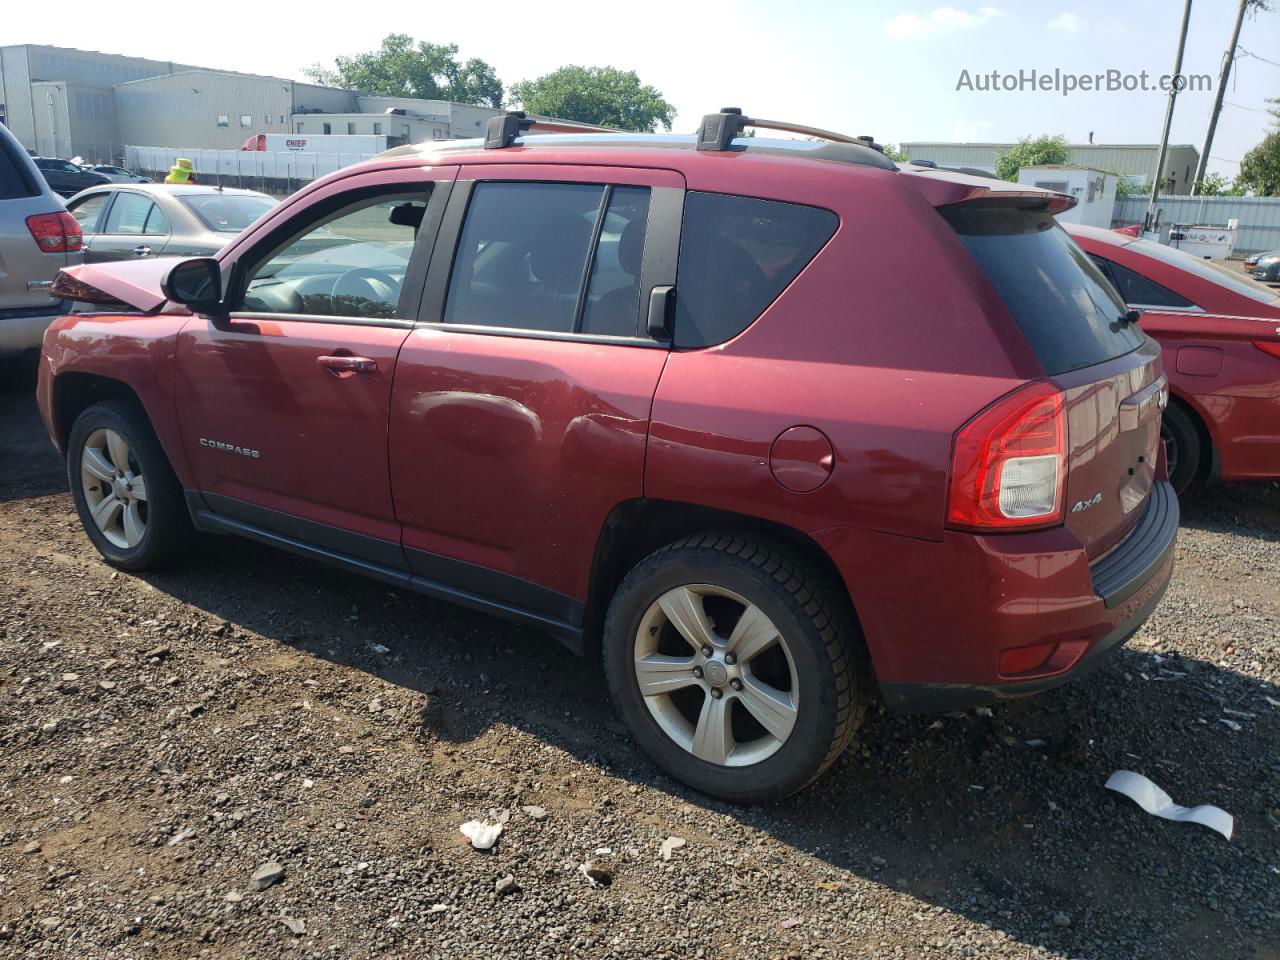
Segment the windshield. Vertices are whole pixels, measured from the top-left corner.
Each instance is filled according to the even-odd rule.
[[[1258,302],[1271,304],[1280,301],[1280,295],[1266,286],[1253,280],[1226,263],[1207,259],[1139,237],[1125,248],[1187,271],[1198,277]]]
[[[957,205],[938,209],[977,261],[1018,324],[1048,374],[1053,375],[1107,361],[1136,349],[1146,338],[1139,328],[1123,320],[1128,308],[1101,272],[1046,211]]]
[[[238,233],[275,206],[279,202],[271,197],[257,195],[212,193],[179,197],[180,202],[190,210],[208,229],[218,232]]]

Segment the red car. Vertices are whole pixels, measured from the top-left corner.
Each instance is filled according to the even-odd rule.
[[[1131,307],[1141,310],[1141,327],[1161,344],[1172,399],[1162,421],[1171,478],[1179,493],[1210,480],[1280,480],[1280,294],[1227,265],[1217,263],[1150,241],[1096,228],[1067,224],[1067,231],[1101,268]]]
[[[943,711],[1046,690],[1092,667],[1141,627],[1170,580],[1179,509],[1162,464],[1158,421],[1167,396],[1158,347],[1125,318],[1126,306],[1052,218],[1071,199],[1044,191],[889,161],[873,144],[816,130],[825,142],[736,137],[748,120],[729,110],[705,118],[699,136],[531,135],[518,114],[496,119],[485,140],[398,149],[315,182],[268,213],[211,259],[88,266],[65,272],[58,289],[100,308],[56,321],[45,338],[38,397],[89,538],[110,564],[140,570],[190,549],[192,529],[242,535],[403,587],[539,626],[594,659],[633,735],[667,772],[702,791],[742,802],[775,799],[808,784],[847,746],[875,684],[895,711]]]

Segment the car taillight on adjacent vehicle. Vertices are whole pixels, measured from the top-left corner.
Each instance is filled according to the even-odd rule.
[[[42,253],[72,253],[81,251],[83,236],[79,223],[66,210],[56,213],[29,216],[26,220],[27,226]]]
[[[1063,394],[1047,383],[1035,382],[1014,391],[986,408],[957,432],[954,441],[947,519],[949,527],[992,532],[1052,526],[1062,522],[1066,472],[1067,431]]]

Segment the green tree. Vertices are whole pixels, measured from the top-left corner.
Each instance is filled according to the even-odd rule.
[[[1242,161],[1236,185],[1258,196],[1280,196],[1280,132],[1274,132],[1269,134],[1258,144],[1246,153]]]
[[[896,144],[892,143],[887,143],[883,145],[884,154],[891,160],[901,163],[910,161],[907,153]]]
[[[457,45],[417,42],[407,34],[389,34],[378,50],[336,58],[333,71],[316,64],[306,70],[306,74],[317,83],[379,95],[450,100],[456,102],[496,107],[502,107],[504,89],[492,66],[478,58],[459,63]]]
[[[1237,185],[1233,185],[1226,177],[1218,173],[1210,173],[1203,179],[1197,182],[1197,194],[1205,196],[1238,196],[1243,194],[1243,189]]]
[[[995,173],[999,178],[1009,181],[1016,181],[1020,167],[1048,164],[1063,164],[1069,162],[1069,153],[1065,137],[1061,135],[1055,136],[1044,135],[1038,138],[1025,137],[1009,150],[997,155]]]
[[[568,65],[536,79],[517,83],[511,89],[512,102],[531,113],[632,131],[653,132],[659,123],[670,131],[676,109],[653,86],[643,85],[635,72],[608,67],[586,67]]]

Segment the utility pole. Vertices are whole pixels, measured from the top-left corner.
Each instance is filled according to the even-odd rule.
[[[1192,0],[1186,0],[1185,4],[1176,56],[1172,74],[1173,78],[1171,84],[1150,198],[1144,221],[1144,230],[1150,230],[1160,190],[1170,131],[1177,95],[1182,84],[1182,63],[1192,3]]]
[[[1200,182],[1204,179],[1212,143],[1215,135],[1217,123],[1224,98],[1225,92],[1245,14],[1251,0],[1240,0],[1239,7],[1230,43],[1224,55],[1214,102],[1210,115],[1192,189],[1193,194],[1198,194]]]

